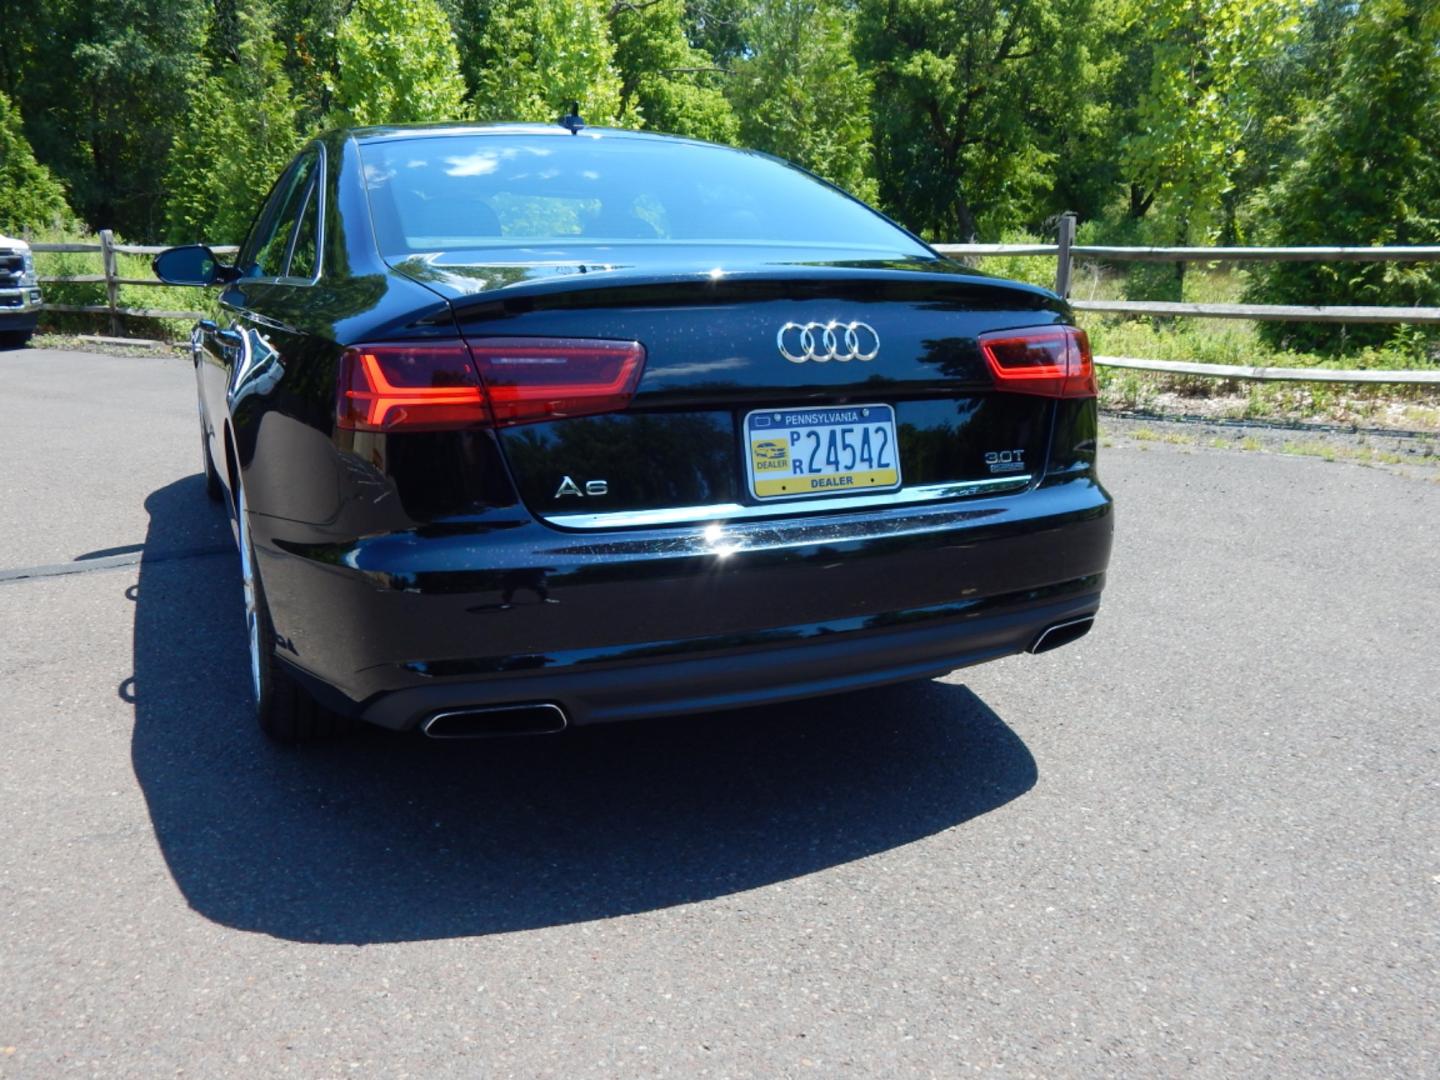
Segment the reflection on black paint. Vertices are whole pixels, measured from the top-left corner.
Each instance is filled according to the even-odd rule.
[[[507,428],[500,437],[526,504],[545,512],[587,512],[731,502],[737,500],[737,445],[731,413],[715,411],[677,414],[626,414]],[[556,489],[564,476],[572,476],[582,488],[587,480],[606,480],[610,496],[556,498]]]
[[[993,478],[986,461],[986,452],[1022,450],[1025,467],[1022,472],[1038,473],[1041,469],[1052,402],[1046,398],[1014,394],[990,394],[941,400],[898,403],[897,418],[903,476],[907,484],[941,483]]]

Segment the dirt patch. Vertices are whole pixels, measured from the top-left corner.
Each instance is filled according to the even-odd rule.
[[[189,356],[189,343],[167,343],[144,339],[99,338],[88,336],[43,333],[34,335],[31,342],[31,347],[38,348],[116,356],[143,356],[173,358]]]

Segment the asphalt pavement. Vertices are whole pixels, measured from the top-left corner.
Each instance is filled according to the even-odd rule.
[[[919,684],[770,710],[607,727],[533,741],[451,745],[375,733],[299,750],[269,746],[248,721],[239,578],[223,515],[203,498],[190,366],[185,361],[26,350],[0,357],[0,1077],[729,1077],[972,1076],[1415,1077],[1440,1075],[1440,794],[1439,790],[1440,485],[1345,462],[1121,439],[1103,452],[1103,476],[1118,500],[1117,544],[1102,614],[1090,637],[1043,657],[1018,657]]]

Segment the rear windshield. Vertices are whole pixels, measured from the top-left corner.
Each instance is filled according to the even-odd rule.
[[[800,246],[886,255],[929,255],[917,242],[869,209],[799,171],[758,154],[702,145],[589,134],[556,136],[516,134],[444,135],[363,143],[360,148],[379,245],[387,258],[403,258],[419,253],[509,247],[633,243],[652,245],[713,243]]]

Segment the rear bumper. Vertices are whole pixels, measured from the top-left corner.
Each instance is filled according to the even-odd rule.
[[[1111,499],[1088,474],[1009,496],[810,519],[587,534],[562,532],[537,524],[456,530],[442,535],[391,534],[337,546],[287,540],[283,523],[251,515],[283,658],[329,705],[389,728],[410,729],[438,710],[544,701],[559,704],[575,724],[731,708],[812,696],[933,675],[1030,648],[1044,628],[1096,612],[1111,547]]]
[[[959,668],[1027,650],[1046,627],[1096,612],[1100,595],[1096,590],[1050,604],[1004,603],[994,612],[972,618],[929,612],[899,613],[918,618],[933,617],[933,623],[903,629],[839,630],[824,625],[785,629],[810,640],[787,644],[761,642],[741,647],[704,649],[704,643],[678,643],[673,654],[590,666],[574,663],[544,672],[503,674],[478,681],[450,680],[434,685],[408,687],[378,696],[357,712],[367,721],[394,729],[408,729],[435,712],[502,703],[552,703],[561,706],[572,725],[723,710],[819,696],[901,681],[939,676]],[[686,657],[686,651],[702,648],[701,656]]]

